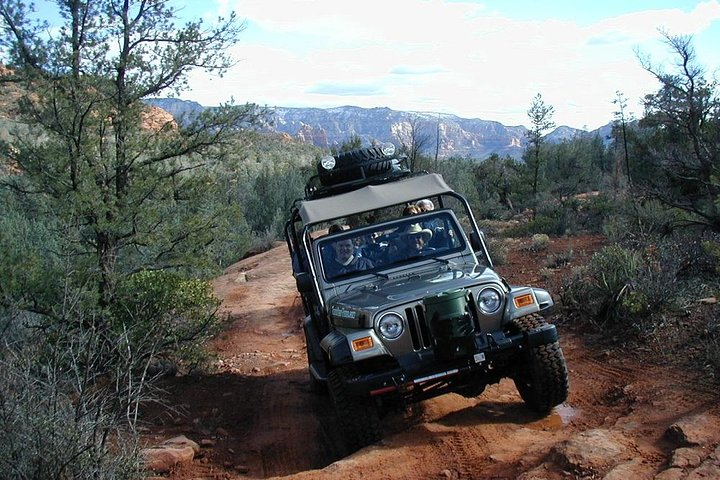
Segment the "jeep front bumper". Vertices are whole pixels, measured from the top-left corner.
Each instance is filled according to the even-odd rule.
[[[432,350],[409,355],[405,358],[398,359],[401,366],[376,372],[359,374],[347,380],[347,389],[350,394],[361,396],[375,396],[393,393],[405,394],[430,383],[448,382],[462,375],[480,373],[488,370],[488,365],[497,360],[521,353],[533,347],[557,341],[558,337],[555,325],[547,324],[529,331],[512,335],[506,335],[502,332],[479,334],[475,337],[476,350],[472,355],[450,362],[439,362],[435,360]]]

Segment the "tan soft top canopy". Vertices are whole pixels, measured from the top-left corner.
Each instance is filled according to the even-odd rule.
[[[369,185],[354,191],[330,197],[314,200],[300,202],[299,215],[305,224],[316,223],[352,215],[436,195],[453,192],[439,174],[429,174],[378,185]]]

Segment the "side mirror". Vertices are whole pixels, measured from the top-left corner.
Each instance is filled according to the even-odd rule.
[[[311,276],[306,272],[300,272],[295,274],[296,284],[297,290],[302,294],[310,293],[313,289],[313,282]]]

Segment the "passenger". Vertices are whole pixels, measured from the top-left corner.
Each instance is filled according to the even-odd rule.
[[[433,240],[432,238],[431,246],[435,248],[449,248],[453,246],[455,242],[453,236],[453,231],[445,229],[440,219],[438,218],[423,222],[423,227],[433,231]],[[418,201],[415,205],[420,209],[421,213],[433,211],[435,208],[434,203],[428,199],[423,199]]]
[[[335,255],[334,250],[331,245],[326,245],[322,247],[322,252],[323,261],[326,265],[331,262]],[[344,231],[344,227],[340,224],[334,223],[328,229],[328,235]]]
[[[328,234],[332,234],[334,233],[341,232],[345,229],[344,228],[342,225],[338,224],[333,224],[329,227],[328,231]]]
[[[327,262],[326,269],[329,278],[333,278],[347,273],[375,268],[373,262],[365,257],[359,257],[354,254],[354,241],[348,238],[336,241],[333,245],[334,258]]]
[[[360,235],[362,236],[355,237],[353,241],[354,243],[354,255],[358,257],[368,257],[367,251],[368,249],[368,245],[364,235]]]
[[[399,261],[424,255],[435,250],[435,249],[428,246],[433,234],[432,230],[424,228],[419,224],[411,224],[401,237],[401,244],[396,253],[395,261]]]
[[[387,261],[385,249],[387,243],[383,244],[379,243],[375,234],[366,234],[362,243],[361,252],[361,256],[365,257],[372,261],[375,266],[378,266]]]
[[[434,205],[432,201],[428,199],[424,199],[417,201],[415,205],[418,207],[421,212],[425,212],[432,211],[435,209]]]
[[[402,214],[404,216],[408,216],[417,214],[422,213],[422,211],[417,205],[411,204],[405,207]]]

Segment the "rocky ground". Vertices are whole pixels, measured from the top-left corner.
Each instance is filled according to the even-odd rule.
[[[310,393],[301,325],[302,308],[295,290],[286,248],[282,246],[239,262],[214,282],[229,320],[213,346],[217,355],[215,372],[166,379],[169,406],[145,411],[147,445],[156,447],[173,438],[173,444],[154,449],[158,477],[176,480],[268,478],[317,479],[578,479],[695,479],[720,478],[720,409],[716,387],[701,381],[649,350],[628,351],[615,348],[597,333],[584,331],[557,317],[549,318],[560,326],[561,342],[570,371],[571,390],[567,401],[546,418],[536,418],[527,411],[510,380],[489,387],[481,396],[470,399],[451,394],[428,401],[404,413],[388,417],[383,441],[343,459],[329,398]],[[599,237],[554,238],[547,250],[535,253],[527,249],[528,241],[515,241],[499,270],[512,283],[542,286],[557,296],[563,276],[602,244]],[[547,257],[574,251],[569,263],[559,268],[547,268]]]

